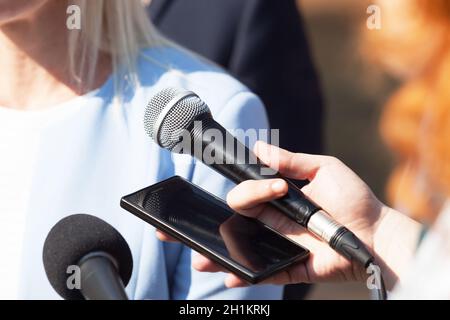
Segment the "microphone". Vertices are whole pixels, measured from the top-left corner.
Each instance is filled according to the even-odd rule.
[[[45,271],[51,285],[60,296],[67,300],[128,300],[125,290],[132,273],[133,262],[131,252],[128,245],[119,232],[106,222],[96,217],[85,214],[75,214],[62,219],[51,229],[45,241],[43,251],[43,260]],[[72,271],[75,277],[79,276],[77,288],[77,279],[69,284]]]
[[[308,230],[317,237],[326,242],[336,251],[348,259],[358,261],[366,268],[374,259],[359,239],[344,226],[337,222],[326,212],[310,199],[305,196],[302,192],[293,182],[270,169],[259,161],[254,153],[239,141],[217,122],[213,119],[209,107],[195,93],[179,88],[168,87],[156,94],[150,101],[146,109],[144,119],[144,126],[147,133],[159,146],[176,153],[189,154],[203,162],[224,176],[236,183],[251,179],[258,180],[264,179],[281,178],[287,182],[289,187],[287,193],[284,197],[269,202],[288,217]]]

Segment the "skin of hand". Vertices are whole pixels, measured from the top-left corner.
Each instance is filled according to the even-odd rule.
[[[388,289],[392,288],[398,277],[397,273],[402,273],[413,254],[420,228],[419,224],[382,204],[375,196],[367,185],[350,169],[334,157],[292,153],[258,141],[254,150],[259,159],[268,166],[278,171],[287,178],[308,180],[309,184],[302,189],[306,196],[313,200],[338,221],[354,232],[377,258],[377,262],[382,270]],[[363,281],[368,276],[363,268],[348,261],[304,229],[279,212],[266,202],[283,196],[287,191],[287,183],[281,179],[271,179],[267,180],[248,180],[236,186],[227,196],[227,201],[231,208],[244,215],[258,219],[312,251],[307,262],[297,264],[267,279],[263,283],[283,284],[307,282],[308,283],[330,281]],[[205,257],[198,255],[192,263],[198,271],[209,272],[225,271],[220,267]],[[230,273],[225,281],[228,287],[244,286],[249,284]],[[173,240],[158,231],[158,237],[163,240]],[[402,227],[405,231],[406,236],[399,232]],[[397,239],[400,245],[392,245]]]

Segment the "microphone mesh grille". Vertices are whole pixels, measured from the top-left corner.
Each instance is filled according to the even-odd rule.
[[[177,94],[179,90],[176,88],[169,87],[164,89],[152,97],[152,98],[148,104],[145,112],[144,121],[144,127],[148,135],[153,139],[156,139],[153,136],[153,129],[157,118],[164,108]]]
[[[161,146],[167,149],[172,150],[180,143],[180,139],[185,131],[198,116],[205,113],[210,113],[208,106],[196,95],[192,94],[188,95],[180,100],[175,104],[166,113],[163,120],[157,124],[156,121],[165,108],[175,98],[180,94],[188,93],[185,89],[171,88],[166,88],[154,96],[149,103],[146,110],[144,118],[144,123],[147,134]],[[159,132],[158,136],[154,136],[154,132]],[[155,128],[156,124],[160,127]]]

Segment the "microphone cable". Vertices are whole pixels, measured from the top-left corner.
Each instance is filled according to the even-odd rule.
[[[381,268],[375,262],[375,258],[366,247],[362,241],[352,232],[344,226],[331,218],[322,208],[314,213],[306,224],[308,230],[319,239],[325,240],[331,248],[351,262],[362,266],[370,276],[374,277],[374,284],[367,281],[367,286],[371,293],[372,300],[386,300],[387,294],[385,287],[384,280],[381,273]],[[297,224],[304,226],[297,221]]]
[[[329,243],[330,247],[332,248],[350,261],[357,263],[363,267],[364,267],[367,273],[374,277],[374,284],[367,283],[368,288],[371,292],[372,300],[387,300],[387,294],[384,281],[382,275],[381,269],[375,262],[375,258],[369,251],[358,237],[344,226],[340,225],[337,231],[333,235]]]

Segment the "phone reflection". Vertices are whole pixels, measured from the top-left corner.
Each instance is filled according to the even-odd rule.
[[[183,186],[173,192],[164,192],[158,190],[150,192],[137,193],[135,200],[144,210],[172,229],[188,238],[195,243],[210,251],[236,263],[254,272],[260,272],[272,267],[298,253],[301,249],[293,243],[284,238],[257,220],[242,216],[234,212],[223,202],[215,198],[206,197],[204,193],[197,190]]]
[[[259,248],[260,244],[255,245],[255,242],[258,242],[259,235],[252,232],[252,228],[246,225],[246,223],[239,216],[235,214],[228,219],[219,226],[219,232],[230,257],[238,263],[251,269],[259,271],[261,267],[268,265],[263,256],[254,251]]]

